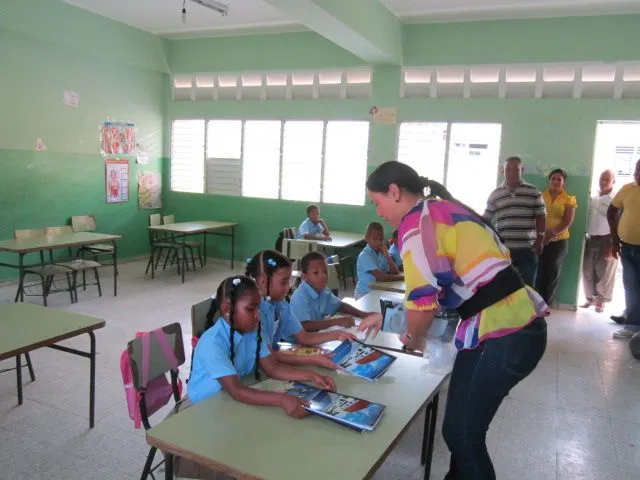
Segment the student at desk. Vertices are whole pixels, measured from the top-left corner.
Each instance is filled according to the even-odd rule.
[[[368,195],[376,207],[378,215],[399,229],[399,241],[405,268],[407,325],[401,340],[407,348],[423,351],[428,340],[427,333],[440,306],[457,309],[461,319],[456,331],[455,342],[458,351],[451,375],[443,426],[443,436],[451,454],[449,472],[444,479],[495,480],[496,476],[486,445],[486,433],[500,405],[511,389],[535,369],[546,348],[547,332],[544,317],[548,308],[538,293],[526,285],[511,263],[509,251],[501,242],[490,224],[471,209],[455,199],[441,184],[420,176],[407,164],[391,161],[381,165],[367,178]],[[381,317],[372,317],[361,322],[359,329],[380,329]],[[425,189],[440,199],[425,199]]]
[[[384,228],[379,222],[371,222],[367,227],[365,238],[367,244],[358,257],[356,267],[358,278],[354,294],[355,298],[358,299],[371,291],[371,284],[375,282],[388,282],[402,280],[403,276],[396,265],[393,261],[384,243]]]
[[[321,240],[330,241],[331,239],[330,232],[326,223],[320,216],[320,210],[318,206],[311,204],[306,209],[307,217],[300,225],[297,232],[296,239],[315,240]]]
[[[363,318],[374,313],[364,312],[342,301],[327,288],[329,278],[327,260],[321,252],[309,252],[301,259],[302,283],[293,293],[290,303],[291,311],[306,331],[314,331],[321,330],[336,326],[347,328],[353,327],[355,323],[354,317]],[[337,313],[345,314],[340,316],[333,316]]]

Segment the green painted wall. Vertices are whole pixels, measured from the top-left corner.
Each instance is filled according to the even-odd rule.
[[[575,305],[578,282],[596,124],[598,120],[640,120],[640,102],[605,100],[455,100],[451,99],[421,100],[399,98],[400,68],[380,66],[374,70],[372,100],[364,100],[167,102],[167,129],[174,118],[301,119],[367,119],[370,105],[397,106],[399,121],[442,121],[499,122],[503,124],[501,156],[520,155],[532,168],[526,179],[543,188],[547,185],[543,174],[554,167],[563,167],[570,172],[569,190],[578,197],[579,206],[557,301]],[[495,62],[589,61],[620,61],[640,58],[631,26],[640,23],[640,16],[626,16],[405,26],[404,51],[406,63],[411,65],[476,64]],[[313,33],[291,34],[180,41],[173,42],[168,60],[171,68],[182,72],[345,67],[363,63]],[[241,259],[273,244],[279,230],[285,226],[298,225],[304,216],[304,202],[295,202],[169,192],[165,184],[166,210],[183,219],[208,218],[239,221],[237,258]],[[322,205],[323,215],[334,229],[358,231],[376,217],[372,206],[356,207]],[[371,126],[369,153],[370,169],[381,162],[396,158],[397,126]],[[226,242],[211,249],[213,255],[229,255]]]
[[[4,0],[0,9],[2,20],[0,32],[0,183],[0,239],[12,238],[14,229],[43,227],[67,224],[71,215],[90,214],[96,215],[99,231],[124,235],[118,247],[122,257],[143,254],[147,249],[146,227],[148,211],[138,210],[136,180],[138,171],[161,171],[162,163],[164,98],[167,90],[165,44],[156,37],[55,1],[31,0]],[[99,154],[99,123],[107,119],[133,121],[138,128],[137,140],[150,151],[150,164],[137,166],[133,158],[130,162],[130,198],[128,203],[106,205],[104,188],[104,160]],[[63,105],[63,93],[67,89],[80,94],[79,109]],[[33,149],[39,136],[49,148],[43,153]],[[16,272],[0,268],[0,279],[12,276]],[[14,256],[2,255],[0,261],[16,261]],[[37,13],[27,13],[28,7],[37,8]]]

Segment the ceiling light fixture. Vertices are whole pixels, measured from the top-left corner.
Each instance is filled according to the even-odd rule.
[[[210,9],[219,13],[223,16],[227,16],[229,8],[228,6],[218,1],[214,0],[190,0],[193,2]]]
[[[187,22],[187,16],[186,5],[185,7],[186,0],[183,0],[183,5],[181,15],[181,19],[183,24],[186,24]]]

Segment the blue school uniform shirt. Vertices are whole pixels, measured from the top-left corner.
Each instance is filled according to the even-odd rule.
[[[398,250],[397,246],[398,245],[394,243],[389,249],[389,253],[392,259],[398,268],[402,266],[402,259]]]
[[[194,404],[218,393],[222,388],[219,378],[232,375],[245,376],[254,372],[256,362],[257,332],[244,333],[234,332],[234,362],[232,363],[230,357],[230,326],[223,318],[219,318],[214,325],[202,334],[195,348],[193,359],[192,370],[188,385],[188,397]],[[263,358],[270,355],[267,341],[262,341],[259,356]]]
[[[337,312],[342,302],[327,288],[318,292],[309,284],[305,281],[293,293],[290,303],[291,310],[294,316],[299,322],[323,320],[325,316],[332,315]]]
[[[320,223],[315,224],[307,217],[300,225],[297,231],[296,239],[304,239],[304,234],[315,235],[321,235],[324,231],[324,226]]]
[[[368,244],[358,256],[357,263],[357,275],[358,279],[355,290],[355,296],[361,296],[371,291],[369,285],[375,282],[375,277],[369,272],[377,270],[383,273],[389,273],[389,268],[388,263],[384,255],[380,252],[375,252]]]
[[[260,315],[261,321],[262,337],[266,342],[270,344],[273,350],[278,350],[278,342],[286,338],[288,342],[292,338],[295,340],[294,336],[303,330],[299,321],[292,314],[289,303],[284,300],[274,301],[263,299],[260,305]]]

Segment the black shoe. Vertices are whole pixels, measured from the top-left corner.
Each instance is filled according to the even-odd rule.
[[[626,323],[626,319],[624,316],[620,315],[611,315],[610,318],[612,320],[616,323],[619,324],[624,324]]]

